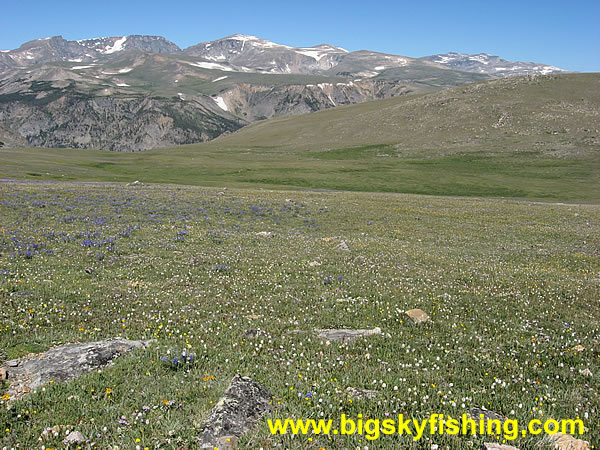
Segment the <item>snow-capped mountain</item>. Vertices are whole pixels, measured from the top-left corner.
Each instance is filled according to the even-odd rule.
[[[121,37],[107,37],[88,39],[76,41],[67,41],[61,36],[57,36],[33,40],[26,43],[14,50],[2,51],[0,55],[0,69],[31,66],[45,63],[62,61],[79,62],[93,62],[102,57],[126,51],[137,51],[155,53],[177,53],[182,50],[176,45],[160,36],[148,36],[132,35]]]
[[[312,73],[326,71],[337,65],[349,51],[342,48],[326,44],[310,47],[297,48],[279,44],[253,36],[238,34],[214,41],[201,43],[185,49],[183,53],[190,56],[202,58],[215,63],[215,67],[225,64],[240,71],[247,72],[278,73]]]
[[[488,54],[470,55],[451,53],[417,59],[365,50],[351,51],[327,43],[305,48],[283,45],[253,36],[237,34],[224,38],[195,45],[183,50],[163,37],[138,35],[107,37],[69,41],[59,36],[29,41],[17,49],[0,51],[0,146],[32,146],[94,148],[130,151],[205,141],[234,130],[254,121],[294,114],[302,114],[339,106],[415,93],[425,93],[465,84],[490,80],[508,75],[556,73],[563,70],[550,66],[532,63],[513,63]]]
[[[311,47],[296,47],[275,43],[255,36],[236,34],[218,40],[200,43],[182,50],[175,44],[160,36],[133,35],[117,37],[106,37],[69,41],[57,36],[30,41],[15,50],[4,50],[0,52],[0,69],[26,67],[45,63],[63,61],[83,63],[97,63],[122,53],[134,51],[159,54],[179,54],[195,58],[188,63],[200,68],[227,71],[272,74],[305,74],[369,78],[377,76],[386,70],[426,63],[463,71],[490,75],[496,77],[515,75],[561,73],[563,69],[547,65],[528,62],[512,62],[484,53],[474,55],[457,53],[438,54],[417,59],[363,50],[353,52],[328,44],[322,44]]]
[[[85,47],[103,55],[107,55],[123,51],[129,51],[134,50],[152,53],[169,53],[169,54],[181,52],[181,49],[175,44],[167,40],[163,37],[159,36],[130,35],[122,37],[107,37],[87,39],[76,41],[79,44]]]
[[[562,73],[566,71],[557,67],[531,62],[514,62],[502,59],[499,57],[485,53],[475,54],[466,54],[450,52],[445,54],[439,54],[421,58],[421,59],[443,65],[454,69],[471,72],[487,74],[498,77],[502,77],[514,75],[541,74]]]

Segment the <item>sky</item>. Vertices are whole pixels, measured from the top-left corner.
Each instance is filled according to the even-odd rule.
[[[414,57],[450,52],[494,54],[513,61],[532,61],[581,72],[600,72],[600,0],[498,1],[494,0],[394,1],[245,1],[230,0],[224,1],[123,1],[104,0],[96,1],[36,1],[7,1],[1,6],[0,49],[13,49],[30,40],[58,35],[70,40],[107,36],[121,36],[133,34],[161,35],[183,48],[238,33],[258,36],[278,43],[295,46],[309,46],[326,43],[343,47],[351,51],[363,49]]]

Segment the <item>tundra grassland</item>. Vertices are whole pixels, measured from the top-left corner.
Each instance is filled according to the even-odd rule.
[[[274,410],[238,442],[242,448],[433,448],[477,448],[494,437],[435,435],[415,442],[411,436],[383,436],[373,442],[362,436],[271,436],[265,419],[364,417],[378,420],[403,415],[422,420],[434,412],[458,418],[472,407],[483,407],[524,423],[533,418],[582,419],[586,428],[583,440],[600,443],[600,206],[511,200],[390,194],[219,189],[183,186],[7,181],[0,184],[0,363],[63,343],[93,341],[116,336],[132,339],[156,339],[151,347],[122,356],[110,366],[65,383],[56,382],[20,400],[0,398],[0,447],[41,448],[61,447],[63,435],[39,441],[44,428],[62,424],[79,431],[89,440],[83,447],[114,448],[192,448],[204,420],[236,373],[251,377],[272,391]],[[364,329],[380,327],[383,333],[350,342],[327,342],[313,335],[290,331],[332,328]],[[160,359],[183,349],[197,356],[187,369],[175,370]],[[419,307],[431,316],[431,323],[410,326],[403,311]],[[378,390],[376,399],[355,400],[347,395],[347,387]],[[522,436],[509,443],[523,449],[535,448],[540,437]],[[248,329],[261,329],[269,335],[244,339]],[[343,239],[350,251],[336,248]]]

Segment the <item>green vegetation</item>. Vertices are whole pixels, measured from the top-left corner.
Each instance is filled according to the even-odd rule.
[[[599,74],[573,74],[557,76],[506,79],[455,88],[428,95],[414,95],[336,108],[317,113],[262,121],[208,143],[129,154],[63,149],[1,149],[0,154],[0,176],[70,181],[135,181],[210,186],[267,187],[277,189],[316,189],[411,193],[457,196],[518,197],[550,200],[594,202],[600,200],[600,133],[597,122],[600,107]]]
[[[118,358],[113,366],[67,383],[55,383],[22,400],[0,399],[0,447],[60,447],[63,436],[37,441],[46,427],[61,425],[77,429],[98,448],[193,447],[200,426],[235,373],[250,376],[273,392],[275,410],[268,418],[339,418],[340,414],[382,419],[400,414],[421,419],[435,413],[458,417],[473,407],[485,407],[525,424],[530,418],[582,419],[587,427],[583,438],[593,443],[600,442],[600,394],[596,380],[600,371],[600,282],[600,207],[596,205],[566,205],[512,200],[355,193],[218,189],[167,185],[45,183],[37,181],[0,183],[0,362],[68,342],[97,340],[119,335],[131,339],[157,339],[153,347]],[[425,448],[477,448],[494,437],[435,436],[416,443],[408,436],[383,436],[373,443],[362,436],[271,436],[265,419],[239,442],[242,448]],[[329,342],[292,331],[326,328],[368,328],[381,327],[383,334],[347,343]],[[198,356],[191,370],[174,371],[160,362],[168,349],[184,349]],[[433,322],[411,327],[402,311],[419,307],[431,316]],[[378,390],[376,399],[354,401],[345,393],[348,387]],[[523,449],[534,449],[540,438],[527,435],[509,443]],[[273,337],[242,338],[247,329],[263,329]],[[104,154],[102,165],[127,155]],[[115,167],[88,168],[90,176]],[[342,239],[351,251],[335,249]],[[54,151],[29,153],[50,158]],[[265,231],[273,233],[273,238],[256,234]],[[291,171],[291,178],[307,179]]]

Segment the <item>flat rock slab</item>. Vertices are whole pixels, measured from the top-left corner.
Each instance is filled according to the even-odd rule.
[[[349,387],[346,390],[347,394],[351,397],[358,400],[367,399],[371,399],[376,397],[379,391],[373,390],[364,389]]]
[[[236,375],[231,381],[227,389],[204,423],[199,441],[200,448],[222,448],[226,443],[227,439],[232,440],[248,432],[265,413],[272,410],[271,400],[273,396],[267,389],[249,378]]]
[[[502,423],[508,419],[508,418],[498,413],[485,409],[475,407],[470,410],[470,414],[473,419],[477,421],[483,419],[485,423],[488,420],[498,420]]]
[[[246,339],[267,338],[269,339],[273,337],[271,334],[263,330],[257,329],[249,329],[244,331],[243,338]]]
[[[373,329],[324,329],[316,330],[318,337],[332,341],[351,341],[355,339],[360,338],[366,337],[374,335],[381,335],[382,333],[381,328],[377,327]]]
[[[520,450],[516,447],[512,446],[503,444],[493,443],[484,443],[482,447],[481,446],[482,450]]]
[[[105,340],[87,343],[67,344],[53,348],[44,353],[32,354],[20,359],[7,361],[5,370],[10,384],[6,393],[13,399],[22,397],[28,393],[36,390],[51,381],[56,382],[62,382],[74,379],[88,372],[105,366],[119,356],[136,348],[145,348],[151,341],[132,341],[119,338]]]
[[[412,309],[405,312],[406,316],[409,318],[412,323],[417,324],[428,322],[430,321],[430,318],[427,313],[420,309]]]

